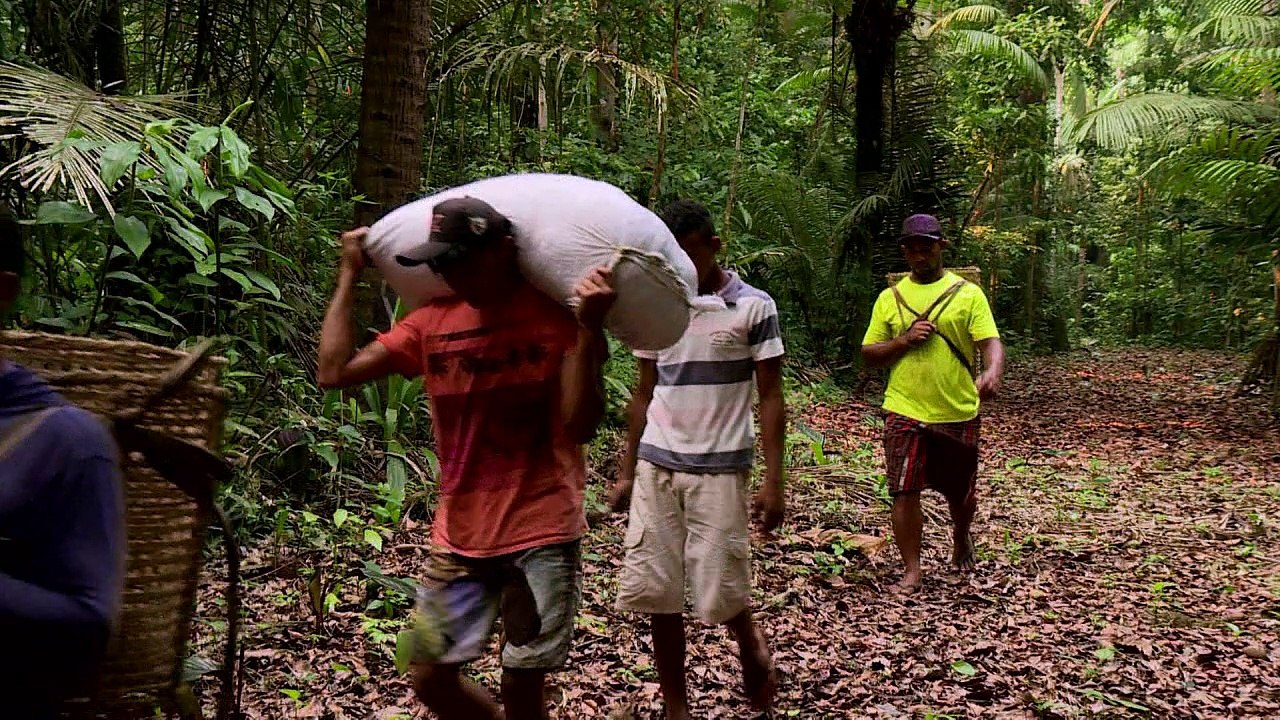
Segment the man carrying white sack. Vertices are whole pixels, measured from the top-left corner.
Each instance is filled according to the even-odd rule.
[[[395,373],[423,377],[430,396],[440,464],[440,498],[432,529],[432,545],[417,606],[418,624],[414,685],[419,699],[442,719],[505,718],[546,718],[544,676],[566,664],[580,593],[579,540],[586,530],[583,505],[586,470],[581,445],[591,441],[605,409],[601,369],[608,352],[602,326],[615,297],[610,270],[596,267],[577,285],[573,312],[533,288],[520,273],[510,221],[486,203],[473,198],[457,198],[435,204],[428,244],[402,264],[423,263],[441,276],[457,296],[433,301],[415,311],[364,349],[354,354],[353,300],[356,281],[367,260],[362,247],[367,228],[344,234],[337,288],[324,322],[319,353],[319,383],[326,388],[351,387]],[[504,626],[502,709],[486,691],[460,676],[463,665],[481,656],[500,611]]]

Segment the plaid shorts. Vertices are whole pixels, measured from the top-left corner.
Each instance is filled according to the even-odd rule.
[[[891,412],[885,419],[884,443],[887,487],[890,495],[919,492],[927,488],[936,490],[951,500],[969,499],[976,491],[977,467],[976,460],[981,424],[980,416],[966,422],[927,424]],[[952,451],[958,454],[970,453],[970,458],[946,457]]]

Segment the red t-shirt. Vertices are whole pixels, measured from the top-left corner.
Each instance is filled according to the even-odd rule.
[[[423,376],[431,403],[441,474],[439,481],[440,500],[432,531],[432,541],[464,556],[489,557],[577,539],[586,532],[583,504],[586,472],[582,448],[565,435],[560,410],[560,373],[563,360],[574,344],[578,327],[570,312],[526,284],[503,307],[479,310],[457,299],[437,301],[411,313],[378,340],[391,352],[397,372],[409,377]]]

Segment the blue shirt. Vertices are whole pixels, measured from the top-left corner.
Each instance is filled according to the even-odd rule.
[[[0,717],[10,717],[17,707],[28,717],[46,717],[52,706],[51,693],[91,671],[100,659],[119,607],[124,572],[125,544],[124,509],[115,445],[102,420],[68,403],[37,376],[22,367],[0,360],[0,437],[4,437],[18,419],[47,408],[56,408],[0,461],[0,639]]]

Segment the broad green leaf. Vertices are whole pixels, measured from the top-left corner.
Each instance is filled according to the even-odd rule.
[[[1094,654],[1100,661],[1105,662],[1109,661],[1115,657],[1116,649],[1111,646],[1104,646],[1095,650]]]
[[[281,300],[281,292],[278,286],[270,279],[257,270],[247,269],[245,273],[257,286],[271,294],[276,301]]]
[[[187,248],[193,258],[199,261],[207,258],[212,249],[212,240],[201,230],[188,223],[168,217],[167,222],[183,246]]]
[[[121,214],[117,214],[114,219],[114,227],[117,234],[136,258],[140,259],[151,243],[149,231],[145,223],[138,218]]]
[[[408,672],[414,657],[414,650],[416,639],[416,633],[411,629],[399,631],[396,636],[395,663],[398,674],[403,675]]]
[[[223,267],[219,270],[222,274],[238,283],[246,294],[259,291],[259,288],[245,275],[241,272],[227,267]]]
[[[962,661],[957,661],[952,664],[952,670],[958,674],[965,677],[971,677],[977,674],[977,670],[968,662],[961,660]]]
[[[235,194],[238,201],[242,206],[255,211],[263,215],[269,220],[274,219],[275,209],[268,200],[238,185],[235,189]]]
[[[115,325],[145,333],[167,338],[173,336],[170,331],[163,330],[153,325],[134,321],[117,321]]]
[[[333,516],[333,520],[335,527],[339,528],[350,518],[350,513],[346,509],[340,508],[335,510]]]
[[[203,275],[196,273],[190,273],[185,275],[183,281],[189,284],[210,288],[216,288],[218,284]]]
[[[223,163],[235,178],[242,178],[250,166],[250,149],[238,136],[232,129],[224,125],[220,129],[220,136],[222,144],[221,159]]]
[[[176,197],[187,185],[189,178],[189,174],[186,168],[172,156],[163,143],[155,143],[153,147],[153,151],[159,161],[164,172],[164,178],[169,188],[171,196]]]
[[[35,223],[40,225],[55,224],[62,224],[71,225],[87,223],[94,220],[98,217],[92,212],[80,205],[64,201],[50,201],[41,204],[37,210]]]
[[[228,193],[224,191],[211,189],[205,186],[193,189],[193,195],[204,212],[208,212],[217,202],[228,197]]]
[[[108,187],[112,186],[128,173],[130,169],[139,158],[141,151],[141,145],[136,142],[120,142],[109,145],[103,150],[100,160],[100,174],[103,181]]]
[[[302,515],[305,522],[309,524],[313,524],[320,520],[318,516],[308,511],[303,511]]]
[[[336,471],[339,466],[339,459],[336,451],[331,445],[323,444],[313,445],[313,449],[318,455],[329,463],[331,471]]]
[[[364,531],[363,537],[366,542],[377,550],[381,552],[383,540],[381,535],[375,530],[371,528],[369,528]]]
[[[169,135],[177,124],[177,119],[166,119],[168,120],[148,122],[145,126],[144,131],[146,135],[156,137],[165,137]]]
[[[207,126],[199,129],[192,133],[187,142],[187,152],[194,157],[201,158],[217,146],[219,140],[220,128],[216,126]]]

